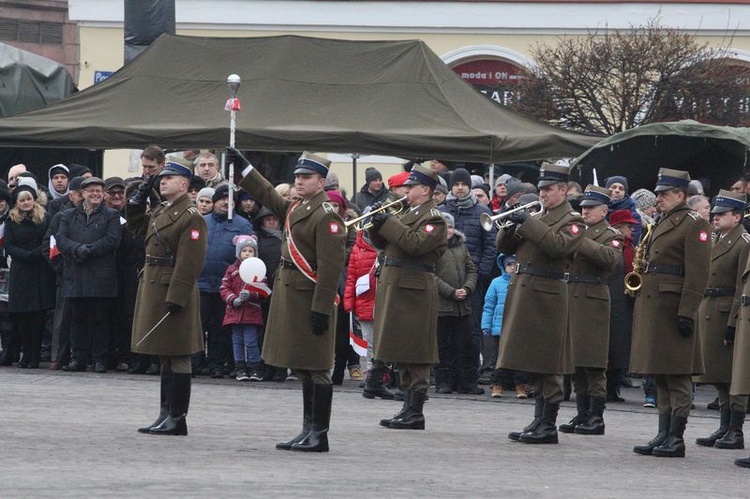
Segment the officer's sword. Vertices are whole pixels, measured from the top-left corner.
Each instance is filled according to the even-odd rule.
[[[171,311],[168,311],[153,327],[136,345],[136,347],[140,346],[140,344],[146,340],[167,318],[171,313]]]

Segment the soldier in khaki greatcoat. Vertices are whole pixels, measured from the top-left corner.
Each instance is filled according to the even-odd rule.
[[[736,335],[733,341],[733,350],[731,382],[729,393],[731,397],[743,396],[745,400],[750,393],[750,260],[748,260],[741,271],[739,287],[741,286],[740,306],[736,323]],[[735,465],[750,469],[750,457],[734,459]],[[728,331],[728,342],[732,342],[731,331]]]
[[[398,370],[404,395],[403,409],[393,417],[379,421],[381,425],[393,429],[425,429],[423,406],[429,383],[429,369],[437,360],[437,326],[439,299],[434,269],[447,246],[446,225],[432,198],[439,178],[435,172],[421,166],[414,166],[405,184],[408,208],[396,217],[384,211],[373,215],[370,236],[374,246],[384,252],[383,263],[379,273],[374,311],[374,357],[383,362],[393,362]]]
[[[568,324],[568,272],[574,256],[584,237],[585,225],[580,215],[574,211],[566,199],[569,167],[545,163],[540,170],[539,183],[541,202],[545,211],[541,216],[533,217],[526,211],[516,211],[508,216],[516,225],[498,231],[496,243],[499,252],[517,255],[517,273],[509,282],[500,340],[497,368],[530,372],[536,395],[534,419],[522,432],[509,433],[509,439],[526,443],[558,443],[556,421],[560,403],[563,399],[563,375],[573,373],[572,342]]]
[[[732,367],[733,343],[742,289],[741,277],[750,253],[750,236],[743,227],[742,223],[746,202],[746,195],[722,190],[714,199],[712,209],[714,230],[709,281],[698,312],[698,330],[704,356],[705,374],[694,378],[694,382],[714,384],[718,391],[720,411],[720,427],[709,436],[695,440],[698,445],[728,449],[744,449],[743,426],[747,402],[747,396],[729,395]]]
[[[153,208],[150,218],[145,214],[150,182],[143,182],[144,188],[135,190],[129,199],[126,211],[128,229],[133,233],[145,232],[146,261],[140,277],[133,321],[131,349],[134,353],[159,356],[161,365],[161,406],[159,415],[153,424],[138,429],[142,433],[176,435],[187,435],[186,417],[190,399],[192,371],[190,356],[203,350],[203,338],[200,317],[199,293],[197,283],[206,253],[207,230],[204,220],[187,195],[192,170],[174,159],[168,161],[157,177],[161,194],[166,201]]]
[[[333,364],[338,280],[344,266],[347,231],[337,211],[330,203],[324,187],[330,161],[306,152],[300,157],[294,172],[296,189],[300,198],[290,202],[280,196],[273,187],[236,149],[227,148],[227,161],[244,168],[241,188],[250,193],[283,222],[283,234],[280,266],[276,273],[263,346],[262,357],[268,364],[297,370],[302,382],[303,402],[303,431],[291,440],[277,444],[276,449],[309,452],[327,452],[332,399],[332,385],[330,371]]]
[[[569,321],[573,342],[573,360],[575,368],[573,379],[576,396],[577,415],[567,424],[560,425],[559,430],[565,433],[600,435],[605,431],[603,416],[606,400],[606,368],[608,363],[610,318],[610,296],[607,278],[621,261],[624,238],[620,232],[610,226],[606,219],[610,200],[609,189],[589,184],[584,193],[580,204],[586,228],[585,236],[576,254],[570,273],[568,288],[569,300]]]
[[[709,223],[686,205],[687,191],[690,177],[687,172],[663,168],[659,172],[656,188],[657,204],[660,216],[645,242],[645,260],[642,264],[642,284],[636,295],[633,325],[630,372],[652,375],[658,390],[659,427],[657,436],[645,445],[633,447],[635,453],[665,457],[684,457],[685,449],[683,435],[691,407],[692,384],[691,375],[703,373],[703,359],[695,325],[696,313],[704,294],[709,275],[711,243]]]

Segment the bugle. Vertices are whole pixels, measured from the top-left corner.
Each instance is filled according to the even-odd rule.
[[[347,229],[353,226],[357,231],[362,230],[366,230],[372,227],[373,223],[369,221],[363,224],[360,223],[377,213],[384,211],[389,211],[392,215],[396,215],[403,211],[408,196],[402,196],[404,197],[383,205],[378,208],[356,218],[345,222],[345,225]]]
[[[542,213],[542,206],[540,201],[534,201],[529,203],[495,215],[491,215],[487,213],[482,213],[480,216],[480,224],[485,231],[491,231],[495,225],[498,229],[502,228],[506,228],[514,224],[511,220],[504,223],[502,221],[513,213],[523,210],[527,210],[536,207],[538,211],[532,215],[536,216]]]

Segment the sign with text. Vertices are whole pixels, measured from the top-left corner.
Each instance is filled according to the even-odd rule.
[[[460,78],[471,85],[497,103],[507,105],[519,97],[517,90],[517,84],[525,78],[523,68],[502,60],[492,59],[482,59],[465,62],[451,68]]]
[[[96,70],[94,73],[94,85],[95,85],[102,82],[111,76],[114,72],[112,71],[106,71]]]

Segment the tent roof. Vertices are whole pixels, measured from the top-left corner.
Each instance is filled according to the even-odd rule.
[[[229,94],[225,78],[234,72],[243,79],[239,93],[242,108],[237,114],[236,145],[241,148],[265,151],[291,152],[306,150],[347,153],[384,154],[405,157],[427,157],[486,162],[502,162],[576,156],[601,139],[551,127],[496,105],[461,80],[422,41],[355,41],[289,36],[248,38],[222,38],[163,35],[143,54],[102,83],[46,108],[0,121],[0,146],[138,148],[154,142],[166,148],[219,148],[229,143],[229,113],[223,109]]]

